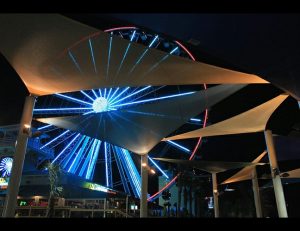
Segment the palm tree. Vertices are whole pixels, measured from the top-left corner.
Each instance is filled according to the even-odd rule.
[[[49,172],[50,190],[48,204],[47,215],[45,216],[50,217],[54,217],[54,213],[55,199],[56,197],[61,196],[63,188],[58,186],[58,183],[61,170],[59,166],[59,165],[49,163],[47,166],[47,168]]]

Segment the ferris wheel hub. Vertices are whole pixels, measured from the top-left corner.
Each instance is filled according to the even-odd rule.
[[[103,97],[99,97],[95,99],[93,103],[93,108],[94,112],[98,113],[99,112],[107,111],[108,109],[109,104],[107,99]]]

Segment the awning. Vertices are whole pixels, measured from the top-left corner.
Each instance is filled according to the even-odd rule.
[[[259,132],[264,131],[266,125],[269,119],[278,106],[289,96],[287,95],[280,95],[252,109],[233,117],[223,121],[204,128],[195,130],[193,131],[163,139],[164,141],[171,140],[187,139],[191,138],[202,137],[215,136],[235,134],[250,133]]]
[[[242,162],[232,162],[212,161],[206,161],[200,160],[202,161],[190,160],[173,159],[161,158],[153,158],[156,160],[185,166],[193,168],[195,168],[211,173],[217,173],[226,171],[232,169],[242,168],[247,166],[252,167],[252,166],[261,165],[260,163]]]
[[[255,165],[251,166],[248,166],[244,168],[235,174],[231,177],[221,183],[222,184],[227,184],[241,181],[248,180],[252,179],[252,172]],[[264,151],[263,153],[259,155],[256,159],[251,162],[254,164],[259,163],[264,156],[266,155],[267,151]]]
[[[77,116],[46,118],[39,118],[38,121],[81,133],[81,134],[102,140],[127,149],[138,154],[143,154],[147,153],[166,136],[187,122],[191,118],[199,114],[208,108],[242,88],[245,85],[220,85],[188,95],[135,106],[131,106],[118,110]]]
[[[43,95],[107,87],[136,86],[148,86],[202,84],[232,84],[269,83],[255,75],[247,74],[193,61],[135,43],[85,25],[56,14],[0,14],[0,51],[17,72],[30,92],[36,95]]]

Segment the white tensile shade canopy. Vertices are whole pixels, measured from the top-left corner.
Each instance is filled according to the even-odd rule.
[[[171,140],[187,139],[189,138],[204,137],[225,135],[236,134],[249,133],[260,132],[264,131],[267,123],[269,119],[278,106],[289,96],[287,95],[280,95],[252,109],[233,117],[207,127],[189,132],[170,137],[163,139],[164,141]]]
[[[85,25],[56,14],[1,14],[0,19],[0,50],[22,79],[31,94],[42,95],[107,87],[136,86],[148,86],[202,84],[232,84],[269,83],[255,75],[247,74],[193,61],[135,43]]]
[[[236,169],[246,167],[254,167],[257,165],[262,165],[261,163],[245,162],[234,162],[214,161],[207,161],[199,160],[201,161],[193,160],[184,160],[178,159],[158,158],[153,158],[156,160],[180,165],[188,167],[195,168],[211,173],[218,173],[226,171],[232,169]]]
[[[197,115],[245,86],[246,85],[220,85],[188,95],[135,106],[129,106],[123,109],[98,113],[93,113],[85,115],[48,118],[39,118],[38,121],[81,133],[81,134],[102,140],[127,149],[138,154],[146,154],[168,134],[169,134],[187,122],[191,118]]]
[[[221,183],[222,184],[226,184],[233,183],[246,180],[251,180],[253,177],[253,168],[255,168],[255,165],[251,166],[247,166],[235,174],[231,177]],[[253,163],[259,163],[264,156],[265,156],[267,152],[265,150],[263,153],[259,155],[256,159],[251,162]]]
[[[300,178],[300,168],[298,168],[284,173],[282,174],[281,175],[282,178]]]

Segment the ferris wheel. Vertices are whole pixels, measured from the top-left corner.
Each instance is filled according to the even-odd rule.
[[[125,149],[104,141],[89,137],[76,132],[36,122],[37,129],[45,134],[40,139],[39,151],[52,151],[56,154],[51,163],[58,163],[64,171],[90,181],[96,182],[109,188],[122,191],[137,198],[140,198],[141,178],[139,171],[140,159],[136,155]],[[121,109],[132,105],[145,104],[186,95],[197,90],[207,89],[205,84],[192,86],[150,86],[105,88],[50,95],[39,97],[35,106],[34,113],[34,118],[73,115],[81,115]],[[138,43],[152,49],[159,49],[171,55],[175,55],[195,60],[190,51],[179,42],[168,39],[158,34],[150,33],[135,27],[120,27],[106,30],[110,37],[117,36],[130,41],[125,51],[119,51],[122,58],[117,71],[121,73],[132,43]],[[151,195],[148,200],[152,200],[159,196],[163,191],[174,183],[177,177],[172,178],[162,170],[162,167],[151,158],[161,156],[167,156],[170,151],[181,153],[188,159],[193,159],[201,143],[201,138],[192,140],[186,143],[169,141],[158,144],[149,154],[149,163],[158,175],[165,177],[168,183],[163,189]],[[76,49],[81,49],[81,46],[87,46],[90,51],[91,68],[97,73],[97,54],[105,52],[110,60],[111,50],[114,45],[111,38],[107,52],[99,51],[94,45],[99,37],[92,35],[85,38],[69,48],[66,54],[77,70],[81,72],[81,64],[76,55]],[[188,128],[195,129],[206,126],[208,110],[205,111],[174,132],[179,133]],[[147,54],[148,48],[136,60],[130,68],[132,72]],[[130,130],[127,135],[130,136]]]

